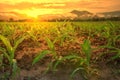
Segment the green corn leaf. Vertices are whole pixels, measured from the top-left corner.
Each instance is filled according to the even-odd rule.
[[[47,68],[43,74],[46,74],[50,69],[53,64],[53,61],[51,61],[47,66]]]
[[[120,35],[116,35],[118,36],[114,36],[116,37],[112,40],[114,40],[114,45],[116,41],[120,40]]]
[[[56,42],[59,38],[60,37],[58,37],[54,39],[53,44],[57,43]]]
[[[61,61],[62,60],[57,60],[54,65],[53,68],[54,71],[56,71],[57,66],[58,66]]]
[[[87,41],[86,39],[82,45],[81,44],[82,48],[82,51],[86,54],[86,58],[87,62],[86,62],[89,67],[89,65],[91,54],[91,49],[90,42],[87,38]]]
[[[3,54],[0,54],[0,67],[3,63]]]
[[[110,59],[110,60],[114,60],[120,58],[120,49],[117,54]]]
[[[55,71],[56,68],[60,63],[61,62],[65,60],[76,59],[81,58],[79,56],[73,55],[68,55],[70,56],[66,56],[58,59],[55,63],[53,68]]]
[[[19,44],[23,42],[23,41],[26,37],[27,36],[22,36],[22,37],[18,39],[15,43],[13,49],[14,49],[14,53]]]
[[[13,61],[13,65],[11,66],[13,66],[12,71],[12,77],[14,78],[16,76],[18,68],[17,63],[15,59],[13,59],[12,63]]]
[[[72,72],[70,76],[73,77],[74,77],[75,74],[80,70],[84,70],[84,68],[83,67],[79,67],[77,68]]]
[[[110,25],[111,29],[115,28],[115,25],[111,22],[109,20],[108,24]]]
[[[10,56],[9,56],[4,48],[0,47],[0,51],[3,52],[4,56],[10,61]]]
[[[26,32],[31,36],[34,41],[37,41],[37,39],[33,32],[31,31]]]
[[[63,57],[64,61],[66,59],[74,59],[75,58],[76,59],[81,57],[74,55],[70,55],[68,56]]]
[[[0,40],[2,40],[2,41],[6,47],[9,53],[12,53],[13,48],[12,47],[9,40],[3,36],[1,34],[0,36]]]
[[[62,46],[64,41],[65,41],[65,40],[67,36],[66,34],[65,34],[61,36],[61,39],[60,46]]]
[[[47,43],[50,49],[53,50],[54,50],[54,43],[48,38],[46,38]]]
[[[47,50],[43,50],[43,51],[39,53],[40,54],[36,56],[32,63],[32,65],[33,65],[41,59],[48,54],[49,54],[49,51]]]

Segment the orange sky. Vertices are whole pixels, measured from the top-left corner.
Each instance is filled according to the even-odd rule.
[[[120,10],[120,0],[0,0],[0,12],[17,12],[23,14],[27,14],[27,15],[32,17],[36,17],[40,15],[49,14],[62,14],[72,11],[73,9],[80,10],[87,10],[91,12],[102,12],[109,11]]]

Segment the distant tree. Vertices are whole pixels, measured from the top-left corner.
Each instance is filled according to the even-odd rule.
[[[5,20],[0,19],[0,22],[4,22]]]
[[[26,19],[20,19],[16,21],[20,22],[26,22],[28,20]]]
[[[9,19],[10,23],[11,22],[15,20],[12,18]]]

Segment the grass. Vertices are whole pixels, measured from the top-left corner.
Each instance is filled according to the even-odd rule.
[[[19,69],[17,61],[15,54],[19,51],[21,46],[23,47],[27,42],[27,47],[36,47],[40,49],[34,56],[33,60],[31,63],[34,68],[34,66],[37,62],[38,64],[40,60],[44,60],[46,56],[50,56],[50,61],[48,67],[49,71],[51,66],[53,71],[56,71],[58,66],[73,61],[75,67],[71,75],[73,78],[77,72],[79,72],[83,71],[84,73],[83,75],[85,79],[87,79],[87,75],[90,75],[92,68],[90,67],[94,65],[92,58],[95,57],[100,59],[103,56],[99,57],[95,55],[94,54],[94,50],[98,49],[104,49],[104,51],[103,55],[107,55],[108,57],[108,62],[113,61],[120,59],[120,46],[119,48],[120,40],[120,31],[119,21],[113,22],[105,21],[107,22],[70,22],[64,21],[66,22],[50,22],[32,23],[28,23],[24,22],[22,23],[17,22],[11,23],[0,23],[0,65],[1,69],[0,70],[4,67],[6,68],[5,64],[6,65],[9,66],[9,76],[4,75],[6,79],[9,78],[14,79],[17,73],[15,72],[19,72],[20,69]],[[7,63],[3,60],[7,59],[8,61]],[[91,48],[95,45],[96,49]],[[42,47],[43,44],[46,47]],[[112,56],[109,56],[111,52]]]

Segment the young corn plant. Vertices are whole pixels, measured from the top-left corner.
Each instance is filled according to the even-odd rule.
[[[46,41],[50,50],[48,50],[52,53],[50,54],[53,54],[53,58],[57,58],[57,54],[55,50],[55,44],[58,38],[57,38],[53,41],[52,41],[48,38],[46,38]]]
[[[120,59],[120,49],[118,48],[113,47],[109,48],[113,50],[111,51],[110,49],[111,52],[115,52],[116,54],[110,58],[108,62],[111,61],[118,59]]]
[[[50,50],[44,50],[41,52],[39,52],[39,53],[34,59],[32,63],[32,65],[33,65],[39,61],[39,60],[43,59],[46,55],[51,54],[53,55],[53,58],[51,59],[56,60],[58,58],[55,50],[55,46],[54,45],[57,39],[56,38],[53,42],[48,38],[46,38],[46,41],[48,45],[49,49]],[[54,61],[51,61],[46,72],[45,73],[48,71],[53,64]]]
[[[4,27],[2,27],[2,35],[9,36],[11,36],[13,34],[14,30],[15,29],[11,29],[13,28],[9,25],[4,25]]]
[[[114,39],[114,46],[107,46],[107,48],[109,48],[111,52],[115,52],[116,53],[115,56],[111,57],[110,62],[112,60],[119,59],[120,57],[120,47],[116,44],[115,43],[115,42],[120,41],[120,35],[116,35],[116,37]]]
[[[61,56],[57,58],[59,59],[56,59],[55,64],[53,66],[53,71],[56,71],[58,65],[63,62],[67,60],[72,61],[72,60],[77,61],[73,63],[75,63],[79,61],[80,60],[82,59],[78,56],[76,55],[68,55],[66,56]]]
[[[0,79],[5,80],[7,80],[9,76],[9,73],[7,72],[5,72],[5,68],[6,64],[4,62],[4,54],[1,53],[0,55]],[[2,52],[4,49],[5,48],[0,47],[0,52]]]
[[[27,33],[34,42],[38,45],[40,44],[38,41],[38,39],[36,35],[35,35],[33,31],[27,31]]]
[[[88,40],[84,40],[84,43],[81,45],[83,53],[87,56],[85,56],[86,58],[85,57],[86,60],[86,65],[89,66],[90,66],[91,51],[92,49],[91,50],[90,40],[86,39]]]
[[[113,25],[111,22],[108,22],[109,26],[103,26],[102,29],[103,31],[101,37],[102,35],[105,39],[106,37],[107,43],[106,45],[109,46],[114,46],[115,44],[115,40],[114,39],[116,36],[115,32],[116,34],[115,29],[114,23]]]
[[[63,34],[62,36],[61,34],[60,41],[60,46],[63,46],[63,44],[65,40],[68,36],[68,34]]]
[[[3,54],[0,54],[0,68],[3,64]]]
[[[73,76],[79,71],[83,71],[84,73],[84,74],[82,74],[85,79],[87,79],[86,75],[85,77],[85,73],[86,72],[90,73],[87,71],[90,67],[90,62],[91,54],[92,48],[91,50],[90,40],[88,39],[83,41],[85,42],[82,44],[81,43],[82,50],[82,54],[85,54],[85,57],[80,57],[80,58],[79,62],[80,60],[78,67],[72,72],[71,77],[75,77]]]
[[[38,53],[38,54],[34,59],[32,63],[32,65],[36,64],[39,60],[43,59],[46,55],[50,53],[49,50],[43,50],[43,51]]]
[[[15,59],[14,60],[15,54],[15,52],[20,43],[24,42],[23,41],[26,37],[27,36],[23,36],[16,40],[15,39],[14,46],[11,45],[10,40],[8,40],[5,36],[1,35],[0,34],[0,39],[5,46],[7,48],[4,48],[0,47],[0,51],[2,52],[5,58],[7,58],[8,62],[9,62],[10,72],[10,76],[15,75],[16,68],[18,68],[17,65],[17,63]]]
[[[4,69],[3,58],[3,54],[0,54],[0,74],[2,71],[2,74]],[[0,78],[1,78],[1,77],[0,76]]]
[[[116,56],[111,57],[109,61],[108,59],[108,62],[112,60],[118,59],[120,56],[119,48],[117,44],[115,43],[118,41],[120,41],[120,35],[118,34],[117,34],[115,25],[110,22],[109,23],[110,26],[109,27],[105,27],[102,29],[106,30],[102,33],[103,35],[107,40],[107,44],[103,46],[99,46],[102,48],[105,48],[110,49],[105,52],[110,53],[112,52],[117,54],[114,55]],[[109,51],[110,51],[111,52],[109,52]]]

